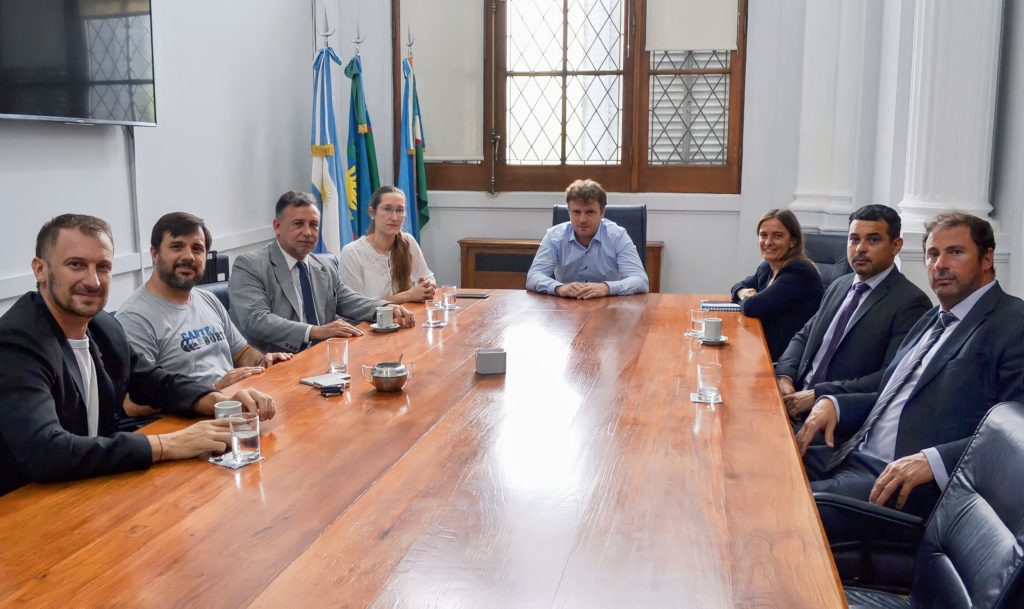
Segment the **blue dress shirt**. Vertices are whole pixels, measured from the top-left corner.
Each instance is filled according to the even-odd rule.
[[[609,295],[627,295],[649,292],[648,277],[641,263],[635,246],[625,229],[607,219],[602,219],[601,225],[589,245],[585,247],[578,242],[570,222],[561,223],[548,229],[540,245],[528,273],[526,289],[546,294],[555,294],[558,287],[573,282],[603,282],[609,285]]]

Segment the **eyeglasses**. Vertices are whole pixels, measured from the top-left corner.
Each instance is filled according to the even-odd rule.
[[[389,215],[394,215],[399,217],[403,217],[406,215],[406,211],[405,207],[378,206],[378,213]]]

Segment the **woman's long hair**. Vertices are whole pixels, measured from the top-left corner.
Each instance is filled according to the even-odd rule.
[[[391,281],[393,293],[403,292],[411,288],[412,258],[411,250],[404,233],[398,232],[389,256],[391,275]],[[376,215],[384,194],[397,194],[405,198],[404,192],[395,186],[385,185],[376,190],[373,194],[370,205]],[[367,231],[367,235],[375,233],[375,220],[371,220]],[[407,207],[406,213],[410,213]]]
[[[804,245],[804,238],[800,224],[796,216],[791,210],[785,209],[770,209],[761,216],[757,224],[756,233],[759,234],[761,225],[766,221],[773,218],[778,220],[787,230],[795,241],[794,245],[787,253],[783,260],[784,265],[795,259],[809,260],[806,255]]]

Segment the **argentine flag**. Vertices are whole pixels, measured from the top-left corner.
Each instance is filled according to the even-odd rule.
[[[320,207],[321,215],[321,228],[316,253],[330,252],[339,257],[342,246],[354,240],[351,218],[346,198],[340,195],[339,186],[343,184],[338,178],[345,175],[339,153],[334,111],[331,71],[331,63],[341,66],[341,61],[332,48],[328,46],[319,50],[313,64],[314,74],[313,104],[311,136],[312,174],[312,193]]]

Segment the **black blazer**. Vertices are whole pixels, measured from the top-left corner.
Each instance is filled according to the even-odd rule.
[[[877,390],[883,371],[892,360],[910,329],[932,306],[928,296],[894,267],[887,277],[869,292],[849,323],[848,329],[832,359],[824,381],[813,387],[816,397],[846,393],[872,392]],[[792,339],[782,356],[775,365],[776,374],[791,377],[797,390],[808,388],[802,385],[821,346],[829,326],[837,315],[855,279],[855,274],[851,273],[834,281],[826,291],[819,310]]]
[[[771,269],[768,262],[762,262],[753,274],[731,287],[732,302],[738,302],[744,315],[761,319],[772,362],[778,360],[783,354],[791,339],[817,311],[824,291],[817,269],[812,262],[802,259],[793,259],[780,269],[775,281],[770,285]],[[755,288],[759,293],[742,301],[737,296],[737,292],[745,288]]]
[[[62,331],[38,292],[29,292],[20,298],[0,319],[0,490],[0,495],[31,481],[58,481],[147,468],[152,458],[148,439],[138,434],[117,432],[115,413],[129,392],[136,403],[160,407],[166,413],[189,414],[193,403],[212,389],[165,371],[132,351],[120,326],[109,313],[102,312],[91,320],[87,331],[97,376],[99,403],[98,437],[88,437],[86,408],[80,371],[74,355]]]
[[[978,301],[967,316],[957,324],[923,371],[904,407],[899,420],[894,455],[896,459],[935,446],[950,475],[982,418],[989,409],[1002,401],[1024,401],[1024,300],[1005,294],[997,283]],[[837,395],[840,417],[836,432],[843,437],[853,436],[865,422],[881,390],[870,393]],[[902,359],[934,322],[939,310],[936,306],[916,323],[885,372],[879,390],[887,382]]]

